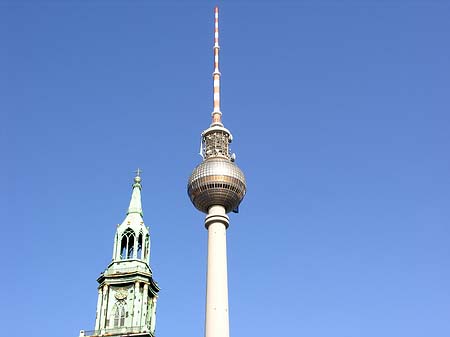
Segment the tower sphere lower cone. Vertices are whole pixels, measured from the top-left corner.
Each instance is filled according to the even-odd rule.
[[[206,159],[193,170],[188,182],[188,194],[195,207],[202,212],[207,213],[210,207],[216,205],[223,206],[228,213],[236,209],[242,200],[246,192],[246,184],[243,172],[232,162],[228,159],[215,157]]]

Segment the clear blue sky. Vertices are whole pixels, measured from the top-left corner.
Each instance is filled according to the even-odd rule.
[[[228,238],[231,336],[356,337],[442,337],[450,335],[450,43],[450,3],[446,1],[308,1],[220,1],[222,106],[224,124],[234,133],[233,149],[248,181],[248,192],[238,215],[232,215]],[[213,8],[217,1],[24,1],[0,1],[0,101],[2,162],[0,166],[2,222],[1,316],[3,336],[77,337],[79,330],[94,328],[97,278],[110,261],[116,224],[123,220],[130,196],[133,170],[142,167],[145,220],[152,232],[151,265],[161,288],[158,310],[157,337],[203,336],[207,232],[203,227],[203,215],[193,208],[186,194],[186,180],[199,161],[198,150],[201,131],[209,126],[212,107],[212,78]]]

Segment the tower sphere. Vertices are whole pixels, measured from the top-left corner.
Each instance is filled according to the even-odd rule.
[[[188,182],[188,193],[191,200],[195,207],[202,212],[207,213],[210,207],[215,205],[219,205],[224,207],[227,213],[231,212],[237,208],[242,200],[246,192],[246,184],[243,172],[232,162],[227,158],[215,157],[211,157],[198,165],[193,171]]]

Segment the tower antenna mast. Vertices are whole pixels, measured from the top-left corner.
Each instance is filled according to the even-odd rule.
[[[213,74],[214,86],[214,108],[212,114],[212,125],[222,125],[221,121],[221,117],[222,113],[220,110],[220,78],[221,74],[219,70],[219,52],[220,48],[219,43],[219,10],[216,5],[214,12],[214,45],[213,50],[214,48],[214,70]]]

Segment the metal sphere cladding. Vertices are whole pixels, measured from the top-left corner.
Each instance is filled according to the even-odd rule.
[[[242,200],[246,192],[246,184],[243,172],[232,162],[225,158],[212,157],[204,161],[193,170],[188,182],[188,193],[191,200],[195,207],[202,212],[207,213],[210,207],[216,205],[222,205],[228,213],[236,209]]]

